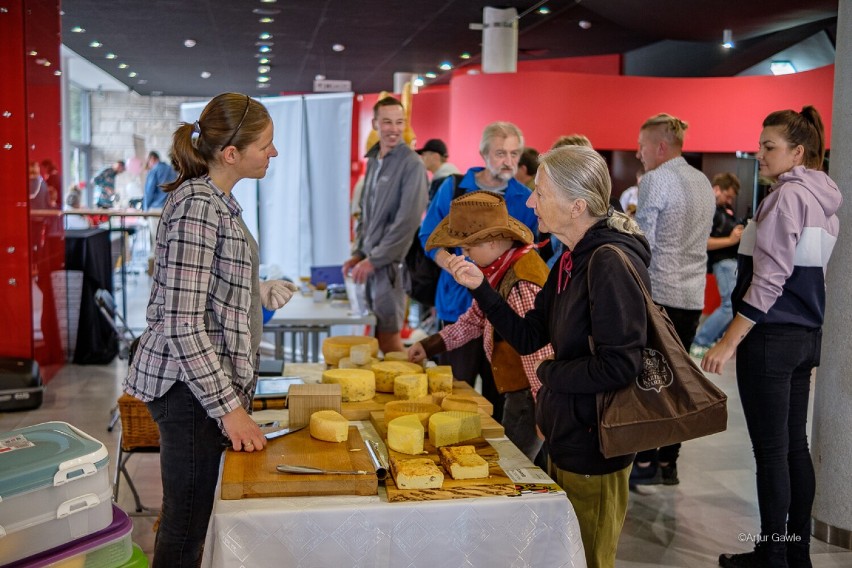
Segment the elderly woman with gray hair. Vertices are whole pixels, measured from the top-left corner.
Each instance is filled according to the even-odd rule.
[[[542,386],[537,399],[536,421],[547,442],[549,473],[566,492],[578,517],[588,567],[614,567],[617,544],[626,513],[629,472],[634,455],[605,458],[599,450],[596,404],[596,393],[624,388],[640,371],[642,349],[646,343],[646,316],[643,293],[617,252],[603,246],[612,245],[624,252],[650,290],[647,266],[650,260],[650,249],[637,224],[623,213],[614,212],[610,205],[611,181],[606,164],[600,155],[589,147],[570,146],[552,150],[541,157],[534,191],[526,204],[535,210],[541,231],[554,233],[567,247],[536,299],[534,308],[521,317],[489,285],[479,268],[459,255],[452,258],[446,268],[460,284],[468,287],[497,332],[521,354],[531,353],[550,343],[555,351],[553,359],[542,361],[536,370]]]

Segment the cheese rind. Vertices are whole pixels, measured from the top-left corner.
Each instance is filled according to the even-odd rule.
[[[448,411],[478,412],[478,405],[476,401],[471,398],[458,395],[446,395],[441,402],[441,406],[443,410]]]
[[[427,375],[423,373],[417,374],[409,374],[396,376],[394,380],[394,395],[401,400],[412,400],[427,396],[428,390]]]
[[[482,457],[477,454],[474,446],[469,445],[461,446],[440,447],[439,452],[441,463],[444,468],[454,480],[487,478],[489,475],[489,468],[488,464]]]
[[[394,419],[387,423],[388,431],[387,442],[389,448],[395,451],[411,455],[417,455],[423,453],[424,446],[425,430],[423,425],[416,414],[409,414]]]
[[[371,370],[344,368],[326,370],[322,374],[322,382],[329,384],[341,384],[341,400],[345,402],[356,402],[370,400],[375,397],[375,375]]]
[[[429,458],[415,458],[398,460],[394,458],[392,460],[396,484],[399,489],[437,489],[441,488],[444,478],[443,472],[439,469],[436,463]]]
[[[440,392],[449,394],[452,393],[453,387],[453,378],[452,374],[444,373],[429,373],[427,368],[428,388],[430,393],[435,393]]]
[[[310,435],[319,440],[330,442],[342,442],[348,440],[349,422],[345,417],[333,410],[322,410],[313,413],[310,417],[309,427]]]
[[[446,411],[433,414],[429,420],[428,432],[431,443],[436,447],[449,445],[475,438],[481,437],[481,421],[478,413],[458,411]]]
[[[349,356],[352,345],[369,345],[372,357],[378,355],[378,342],[376,338],[365,336],[351,336],[343,335],[324,338],[322,346],[322,351],[325,362],[329,365],[337,365],[340,359]]]
[[[422,368],[420,365],[403,361],[384,361],[372,365],[371,368],[374,372],[376,377],[376,390],[380,392],[394,393],[394,380],[397,376],[409,374],[422,373]]]

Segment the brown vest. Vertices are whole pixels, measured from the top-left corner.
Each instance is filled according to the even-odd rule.
[[[491,362],[492,370],[497,390],[500,394],[518,391],[531,387],[524,371],[520,355],[504,340],[494,341]],[[502,298],[507,299],[511,291],[518,282],[527,281],[542,287],[546,281],[549,273],[549,269],[538,253],[532,250],[521,257],[507,272],[496,288]]]

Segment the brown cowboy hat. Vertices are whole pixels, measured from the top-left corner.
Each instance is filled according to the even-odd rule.
[[[498,239],[513,239],[528,244],[532,242],[533,236],[529,228],[519,221],[509,216],[504,198],[498,194],[488,191],[476,191],[462,195],[451,202],[450,212],[436,227],[426,243],[426,251],[442,247],[461,247]]]

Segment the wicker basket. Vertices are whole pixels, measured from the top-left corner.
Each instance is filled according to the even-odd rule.
[[[121,443],[123,451],[131,451],[138,448],[158,447],[160,443],[160,438],[158,426],[152,418],[145,403],[130,395],[124,394],[118,400],[122,429]]]

